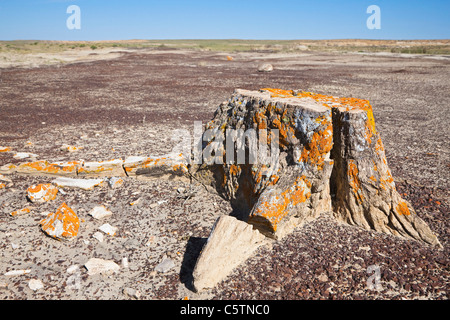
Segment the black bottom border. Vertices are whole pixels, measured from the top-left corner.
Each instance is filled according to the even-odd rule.
[[[395,316],[395,312],[403,318],[407,316],[417,316],[419,312],[428,309],[432,305],[433,314],[437,314],[439,307],[444,308],[444,301],[418,300],[403,301],[399,300],[328,301],[308,300],[295,301],[287,300],[174,300],[149,300],[145,301],[117,300],[20,300],[2,300],[0,304],[3,313],[11,309],[15,316],[21,313],[30,313],[36,316],[36,311],[42,308],[59,308],[66,309],[66,315],[100,316],[103,320],[109,317],[126,319],[137,316],[147,318],[164,317],[173,317],[177,319],[189,318],[196,319],[235,319],[240,318],[279,319],[301,318],[311,316],[306,312],[311,312],[314,317],[326,316],[331,315],[336,316],[340,314],[345,317],[354,315],[359,317],[364,316]]]

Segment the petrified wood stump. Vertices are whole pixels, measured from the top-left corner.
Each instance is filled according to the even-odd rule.
[[[212,120],[206,125],[206,129],[213,133],[214,138],[204,136],[203,152],[208,151],[204,159],[214,157],[215,164],[208,163],[190,167],[192,176],[202,182],[214,186],[219,193],[231,201],[237,217],[251,224],[262,233],[278,240],[295,227],[318,216],[322,212],[331,212],[337,219],[360,227],[440,246],[437,238],[423,220],[419,218],[409,203],[401,198],[397,191],[386,160],[382,141],[376,128],[370,101],[352,98],[341,98],[293,90],[267,89],[251,91],[237,89],[227,102],[221,104]],[[265,146],[267,152],[275,141],[280,153],[272,149],[269,162],[249,161],[254,147],[252,139],[240,139],[228,134],[230,129],[248,132],[251,128],[261,146]],[[223,146],[234,145],[238,148],[244,144],[247,161],[238,163],[235,154],[231,159]]]

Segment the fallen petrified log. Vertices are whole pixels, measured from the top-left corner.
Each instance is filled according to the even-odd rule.
[[[192,176],[203,183],[213,186],[220,194],[229,199],[235,210],[233,214],[270,238],[280,239],[295,227],[315,218],[322,212],[329,212],[338,220],[370,230],[374,230],[404,238],[417,240],[430,245],[441,246],[437,238],[423,220],[418,217],[411,205],[400,197],[389,169],[380,135],[376,129],[372,108],[369,101],[352,98],[341,98],[293,90],[267,89],[251,91],[237,89],[227,102],[220,105],[211,121],[207,124],[204,136],[203,157],[206,161],[212,157],[216,160],[212,165],[209,161],[189,167]],[[207,270],[202,261],[207,261],[202,252],[194,271],[194,282],[204,283],[199,269]],[[238,163],[236,155],[229,156],[229,146],[245,149],[246,161]],[[253,154],[255,136],[260,147],[266,145],[259,158],[269,157],[271,161],[255,161]],[[278,141],[278,149],[271,148],[270,157],[266,152],[271,144]],[[214,228],[209,237],[214,237]],[[230,134],[240,130],[241,134]]]
[[[123,177],[128,176],[141,177],[183,176],[188,172],[187,163],[182,154],[178,153],[171,153],[157,157],[129,156],[125,160],[119,159],[114,159],[105,161],[93,162],[86,162],[81,160],[62,162],[50,162],[46,160],[42,160],[22,163],[18,165],[8,164],[0,167],[0,174],[9,174],[16,173],[25,175],[44,176],[73,177],[78,177],[87,178],[92,177],[96,178],[103,177]]]

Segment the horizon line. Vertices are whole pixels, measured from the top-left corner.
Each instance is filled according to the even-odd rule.
[[[153,39],[135,38],[129,39],[120,39],[86,40],[64,40],[34,39],[22,39],[6,40],[0,39],[0,41],[38,41],[61,42],[61,41],[68,42],[104,42],[127,41],[181,41],[179,40],[188,41],[231,41],[229,40],[238,41],[347,41],[352,40],[375,41],[450,41],[450,38],[427,38],[405,39],[398,38],[394,39],[384,39],[362,38],[334,38],[312,39],[262,39],[240,38],[157,38]]]

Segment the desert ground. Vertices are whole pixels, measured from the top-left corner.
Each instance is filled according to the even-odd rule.
[[[327,214],[297,229],[285,238],[262,248],[215,288],[197,292],[193,291],[191,275],[196,259],[216,219],[231,212],[230,203],[200,185],[179,179],[160,179],[146,180],[127,177],[119,188],[97,187],[93,190],[64,189],[55,200],[42,204],[30,204],[25,196],[27,188],[35,184],[51,182],[54,178],[13,174],[6,176],[13,181],[0,190],[0,299],[10,300],[33,299],[115,299],[176,300],[185,299],[448,299],[450,280],[449,247],[450,144],[449,139],[450,71],[449,40],[443,40],[437,44],[419,43],[408,50],[395,43],[362,43],[349,41],[339,43],[305,43],[285,48],[283,43],[265,43],[261,46],[202,43],[198,46],[155,42],[81,45],[72,43],[0,43],[0,146],[10,147],[12,151],[0,153],[0,166],[30,161],[13,157],[18,152],[31,152],[37,160],[60,161],[81,160],[98,161],[145,155],[163,155],[171,151],[176,143],[172,138],[175,129],[193,130],[194,121],[209,122],[220,103],[227,100],[236,88],[255,90],[266,88],[298,89],[330,95],[368,99],[372,104],[377,128],[383,139],[388,162],[398,190],[436,234],[443,245],[442,249],[338,223]],[[78,236],[71,242],[58,241],[45,235],[38,226],[44,212],[53,211],[65,201],[82,220]],[[91,257],[112,260],[122,267],[117,273],[108,275],[89,275],[84,265]],[[370,265],[378,265],[381,273],[381,290],[371,290],[367,285]],[[115,236],[106,235],[103,243],[92,237],[106,221],[119,229]],[[105,205],[114,213],[100,222],[87,214],[96,205]],[[9,213],[27,206],[32,206],[31,213],[14,217]],[[273,72],[258,72],[256,67],[263,62],[273,64]],[[173,262],[173,267],[162,271],[157,266],[165,259]],[[83,147],[75,153],[60,149],[64,144]],[[40,280],[43,287],[34,291],[30,286],[30,280]],[[22,275],[4,275],[13,270],[30,270]]]

